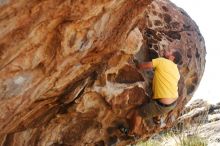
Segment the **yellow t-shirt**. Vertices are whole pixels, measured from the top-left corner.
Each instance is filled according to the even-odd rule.
[[[165,98],[177,98],[178,96],[178,82],[180,78],[179,70],[178,69],[176,64],[170,60],[163,58],[157,58],[152,61],[154,69],[155,69],[153,81],[153,97],[154,99]]]

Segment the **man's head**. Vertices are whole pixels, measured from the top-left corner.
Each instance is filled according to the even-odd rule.
[[[182,54],[181,56],[180,52],[176,51],[171,54],[175,57],[173,61],[175,64],[180,64],[182,61]]]
[[[176,64],[180,64],[182,60],[182,56],[179,51],[173,51],[169,50],[164,52],[164,57],[170,60],[171,60]]]

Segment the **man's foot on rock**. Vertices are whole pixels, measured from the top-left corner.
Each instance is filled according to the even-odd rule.
[[[129,128],[123,125],[119,125],[118,127],[121,133],[126,134],[126,136],[129,132]]]
[[[156,125],[160,125],[161,128],[166,126],[165,119],[165,117],[161,116],[157,116],[159,117],[154,117],[153,120]]]
[[[161,120],[159,116],[155,117],[153,117],[153,122],[158,125],[159,124],[161,124]]]

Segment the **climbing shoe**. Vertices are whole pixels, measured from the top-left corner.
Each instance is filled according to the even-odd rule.
[[[129,131],[129,128],[124,126],[125,125],[119,125],[119,127],[118,127],[121,133],[126,134],[127,135]]]

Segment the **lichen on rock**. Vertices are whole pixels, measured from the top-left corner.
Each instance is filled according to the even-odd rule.
[[[138,141],[138,138],[121,132],[118,128],[122,125],[129,126],[129,122],[132,120],[130,115],[142,104],[146,102],[151,94],[151,74],[147,72],[141,72],[136,69],[132,60],[147,61],[157,56],[161,56],[164,50],[173,49],[181,52],[183,60],[179,68],[181,76],[179,84],[179,94],[178,105],[175,110],[166,115],[163,128],[159,125],[144,125],[138,136],[144,140],[156,132],[171,127],[185,105],[190,99],[198,86],[204,71],[206,50],[203,37],[194,21],[188,16],[186,12],[167,0],[114,0],[90,0],[86,1],[80,0],[31,0],[2,0],[0,4],[0,112],[0,144],[21,146],[38,145],[124,145]]]

